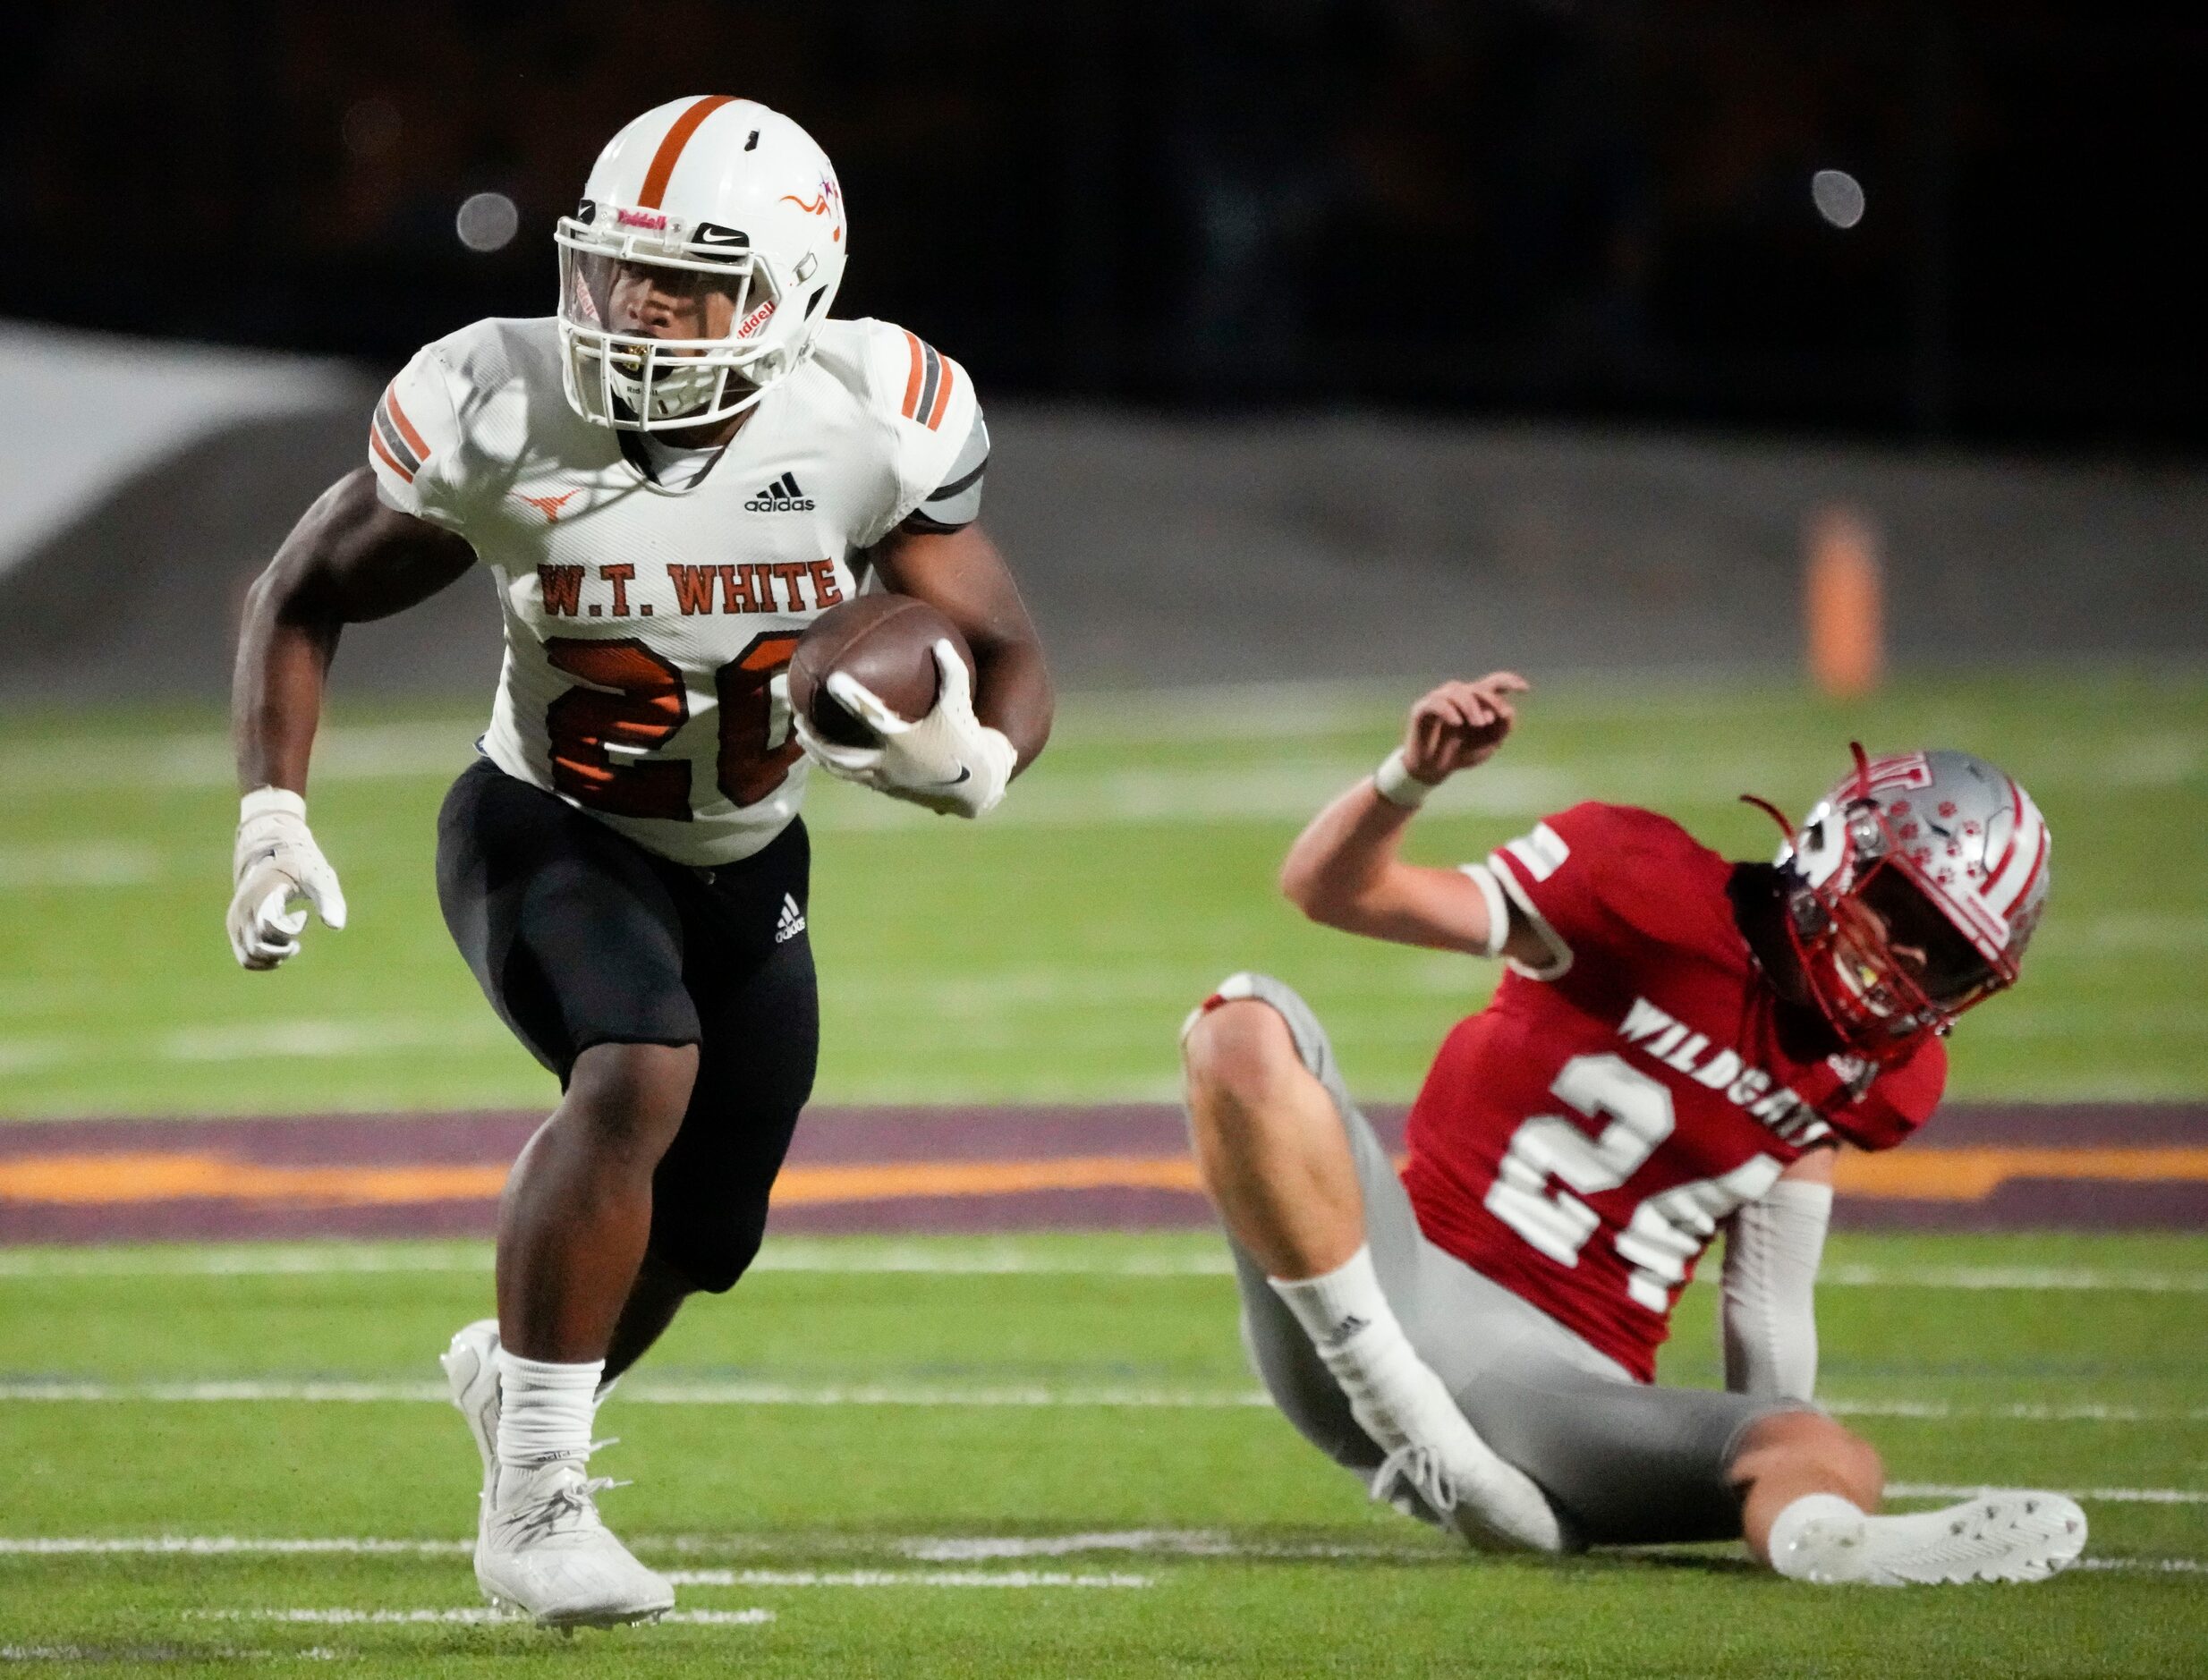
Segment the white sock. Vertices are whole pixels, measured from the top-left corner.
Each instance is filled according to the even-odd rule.
[[[497,1455],[503,1471],[520,1473],[563,1460],[585,1461],[589,1455],[596,1396],[604,1362],[557,1363],[525,1359],[501,1346],[496,1356],[500,1380],[500,1412],[497,1433]]]
[[[1811,1579],[1814,1569],[1830,1566],[1830,1556],[1822,1551],[1805,1553],[1800,1546],[1805,1530],[1814,1522],[1864,1524],[1871,1519],[1854,1503],[1837,1494],[1817,1493],[1801,1497],[1783,1508],[1772,1523],[1766,1542],[1772,1569],[1782,1576],[1793,1579]]]
[[[1463,1421],[1440,1379],[1416,1354],[1382,1291],[1367,1246],[1363,1246],[1335,1271],[1304,1280],[1268,1279],[1271,1286],[1289,1307],[1352,1403],[1353,1413],[1384,1451],[1392,1452],[1414,1441],[1432,1442],[1436,1432]]]

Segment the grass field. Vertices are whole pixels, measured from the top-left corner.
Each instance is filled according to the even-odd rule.
[[[43,1674],[709,1675],[1289,1674],[2195,1676],[2208,1671],[2208,1241],[2195,1235],[1836,1238],[1822,1294],[1825,1397],[1884,1449],[1907,1500],[2013,1481],[2079,1491],[2094,1525],[2088,1569],[2042,1588],[1887,1594],[1791,1590],[1718,1548],[1541,1564],[1474,1559],[1378,1509],[1259,1402],[1239,1353],[1222,1253],[1196,1235],[778,1242],[732,1300],[695,1310],[602,1415],[611,1518],[650,1561],[681,1573],[683,1621],[572,1641],[484,1619],[467,1563],[476,1472],[432,1362],[454,1327],[488,1310],[488,1252],[470,1244],[0,1252],[0,1665]],[[1284,690],[1072,700],[1049,757],[987,824],[952,825],[836,785],[816,790],[813,932],[824,979],[824,1099],[969,1102],[1160,1098],[1171,1092],[1173,1025],[1222,972],[1260,965],[1290,977],[1321,1008],[1362,1095],[1407,1096],[1442,1031],[1492,983],[1481,963],[1354,942],[1303,925],[1270,891],[1273,867],[1304,817],[1386,750],[1402,695]],[[220,718],[191,711],[13,718],[0,740],[0,1116],[543,1106],[551,1082],[505,1039],[446,940],[430,887],[434,810],[480,720],[477,712],[340,708],[317,762],[315,822],[349,889],[354,922],[271,978],[239,974],[220,936],[234,805]],[[1414,831],[1417,855],[1476,857],[1549,810],[1590,795],[1659,805],[1737,855],[1768,853],[1768,824],[1733,798],[1749,789],[1800,809],[1845,762],[1845,742],[1965,743],[2015,768],[2042,800],[2057,836],[2054,904],[2023,988],[1972,1020],[1955,1043],[1957,1096],[2019,1099],[2208,1097],[2208,679],[2109,675],[1909,685],[1843,710],[1773,687],[1577,687],[1537,695],[1507,758],[1450,787]],[[1668,1380],[1715,1384],[1708,1289],[1694,1288],[1664,1367]]]
[[[816,784],[813,932],[824,982],[823,1100],[1089,1100],[1168,1095],[1173,1028],[1191,1002],[1231,968],[1261,965],[1293,980],[1320,1008],[1363,1095],[1407,1097],[1447,1024],[1483,998],[1493,972],[1477,962],[1357,943],[1302,924],[1271,890],[1273,869],[1303,819],[1386,751],[1404,695],[1304,689],[1074,699],[1048,757],[985,824],[955,824],[842,785]],[[430,864],[436,806],[480,724],[480,713],[375,711],[340,708],[316,760],[315,827],[346,884],[353,921],[273,977],[240,974],[221,938],[234,802],[221,719],[207,712],[117,713],[84,722],[16,715],[0,744],[0,1115],[283,1112],[547,1104],[551,1082],[503,1033],[452,948],[436,912]],[[1541,815],[1584,796],[1654,804],[1736,854],[1769,854],[1770,825],[1734,796],[1754,790],[1799,810],[1846,762],[1846,742],[1967,744],[2017,772],[2045,807],[2056,837],[2054,899],[2024,988],[1973,1019],[1957,1039],[1954,1090],[1962,1097],[2153,1099],[2208,1095],[2208,677],[2036,675],[1898,686],[1870,704],[1835,708],[1774,686],[1582,686],[1536,694],[1506,756],[1450,786],[1413,833],[1415,853],[1439,861],[1481,855]]]
[[[785,1243],[731,1300],[695,1310],[601,1415],[601,1472],[633,1479],[606,1506],[646,1557],[682,1574],[682,1624],[570,1639],[480,1620],[465,1554],[477,1472],[461,1421],[441,1400],[432,1355],[486,1298],[488,1253],[468,1245],[0,1253],[0,1339],[9,1369],[0,1418],[0,1659],[50,1674],[705,1675],[1495,1674],[1541,1676],[2198,1676],[2208,1658],[2208,1387],[2198,1336],[2208,1271],[2196,1240],[2146,1237],[1839,1238],[1823,1296],[1826,1396],[1881,1447],[1906,1488],[2025,1482],[2085,1491],[2094,1568],[2041,1587],[1881,1592],[1789,1588],[1715,1547],[1547,1564],[1475,1560],[1381,1509],[1253,1399],[1216,1244],[1197,1236]],[[1714,1382],[1708,1289],[1688,1294],[1665,1376]]]

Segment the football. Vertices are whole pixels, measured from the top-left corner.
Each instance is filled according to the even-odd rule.
[[[871,746],[876,733],[829,694],[827,678],[839,671],[848,675],[900,717],[916,722],[935,707],[941,677],[933,650],[937,641],[948,640],[973,676],[974,665],[964,638],[946,616],[924,601],[894,592],[859,596],[824,613],[805,631],[794,653],[786,675],[791,708],[805,717],[821,737],[840,745]]]

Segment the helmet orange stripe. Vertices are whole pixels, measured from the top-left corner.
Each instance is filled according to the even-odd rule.
[[[914,418],[922,381],[924,366],[924,346],[908,329],[905,333],[911,351],[911,368],[901,409],[903,416],[909,419]]]
[[[676,161],[695,131],[712,112],[736,100],[735,96],[707,96],[697,100],[675,121],[655,153],[650,165],[638,203],[638,208],[658,209]]]

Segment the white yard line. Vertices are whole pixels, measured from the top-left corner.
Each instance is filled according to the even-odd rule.
[[[416,1557],[472,1556],[473,1541],[350,1537],[278,1538],[163,1535],[149,1537],[0,1537],[0,1555],[232,1556],[250,1557],[309,1555],[383,1555]]]
[[[638,1379],[622,1385],[617,1398],[630,1404],[674,1406],[888,1407],[945,1408],[1198,1410],[1264,1409],[1271,1404],[1264,1391],[1255,1387],[1200,1388],[1117,1385],[907,1383],[892,1380],[847,1384],[802,1384],[762,1379]],[[435,1381],[251,1379],[121,1382],[0,1379],[0,1402],[43,1403],[232,1404],[270,1403],[333,1404],[448,1403],[445,1386]],[[1836,1397],[1822,1403],[1836,1415],[1916,1420],[2151,1425],[2208,1422],[2208,1407],[2150,1407],[2094,1401],[1976,1404],[1926,1400]]]
[[[277,1401],[312,1404],[351,1404],[451,1402],[446,1386],[430,1382],[276,1381],[238,1380],[111,1383],[95,1381],[0,1382],[0,1401],[66,1403],[227,1404]]]
[[[663,1405],[747,1405],[805,1407],[901,1406],[939,1408],[1022,1408],[1089,1407],[1183,1410],[1241,1409],[1270,1405],[1266,1395],[1255,1388],[1176,1389],[1131,1387],[1059,1387],[1042,1385],[972,1386],[869,1384],[805,1386],[770,1381],[701,1379],[624,1382],[618,1396],[633,1403]],[[450,1404],[446,1387],[438,1382],[250,1379],[151,1382],[35,1381],[0,1379],[0,1402],[58,1403],[226,1404],[274,1402],[311,1404]]]
[[[301,1245],[199,1246],[145,1251],[55,1248],[0,1250],[0,1279],[101,1278],[130,1279],[159,1277],[314,1276],[386,1273],[458,1272],[489,1273],[494,1253],[488,1244],[457,1244],[441,1247],[365,1243]]]
[[[2049,1489],[2072,1498],[2086,1502],[2169,1505],[2208,1505],[2208,1491],[2179,1489],[2094,1488]],[[1972,1498],[1985,1491],[1991,1484],[1903,1483],[1890,1483],[1885,1491],[1889,1496],[1906,1498]]]
[[[1889,1401],[1847,1398],[1821,1398],[1818,1404],[1838,1416],[1930,1420],[1979,1420],[2030,1422],[2069,1422],[2090,1421],[2133,1424],[2208,1421],[2208,1407],[2181,1408],[2153,1408],[2091,1402],[2066,1404],[2032,1403],[1982,1405],[1958,1404],[1942,1401]]]
[[[64,887],[108,887],[140,885],[153,880],[162,872],[160,854],[149,845],[96,842],[77,844],[0,847],[0,894]]]
[[[403,1609],[313,1608],[208,1608],[183,1610],[180,1616],[193,1620],[308,1625],[437,1625],[531,1626],[525,1617],[487,1607]],[[775,1620],[775,1612],[761,1607],[739,1610],[673,1610],[658,1618],[660,1623],[717,1625],[762,1625]]]
[[[256,1244],[123,1251],[58,1247],[0,1249],[0,1278],[293,1276],[489,1271],[493,1255],[488,1244],[367,1243]],[[1232,1261],[1223,1247],[1132,1253],[1124,1257],[1065,1256],[1006,1238],[966,1243],[923,1243],[851,1245],[795,1238],[769,1243],[752,1267],[755,1271],[806,1274],[1185,1277],[1232,1276]],[[2208,1272],[2078,1267],[1957,1267],[1925,1268],[1839,1264],[1826,1268],[1819,1281],[1826,1287],[1983,1291],[2208,1294]]]
[[[966,1564],[1115,1553],[1147,1557],[1270,1561],[1360,1560],[1422,1565],[1453,1562],[1460,1554],[1446,1547],[1243,1540],[1226,1531],[1142,1529],[1035,1536],[835,1536],[834,1547],[855,1550],[886,1549],[918,1563]],[[0,1556],[139,1556],[251,1557],[315,1555],[457,1557],[471,1553],[472,1542],[355,1537],[276,1538],[172,1535],[154,1537],[0,1538]],[[751,1567],[691,1567],[665,1572],[676,1585],[754,1588],[1139,1588],[1155,1585],[1155,1576],[1115,1573],[964,1569],[927,1571],[884,1569],[798,1570]],[[437,1611],[213,1611],[195,1613],[213,1619],[505,1620],[488,1608]],[[631,1538],[638,1552],[686,1556],[776,1548],[783,1543],[770,1537],[637,1535]],[[2187,1557],[2094,1557],[2075,1565],[2093,1572],[2208,1574],[2208,1560]],[[2198,1502],[2208,1496],[2165,1489],[2073,1490],[2073,1498],[2119,1502]],[[1901,1497],[1969,1497],[1977,1489],[1900,1484],[1890,1490]],[[818,1549],[820,1536],[789,1541],[793,1547]]]
[[[1155,1586],[1154,1576],[1123,1574],[1071,1574],[1063,1572],[955,1570],[931,1571],[867,1570],[824,1571],[750,1569],[696,1569],[666,1572],[666,1578],[674,1584],[759,1589],[783,1588],[851,1588],[871,1589],[896,1587],[1007,1589],[1023,1590],[1050,1588],[1128,1590]]]
[[[273,1058],[323,1058],[371,1056],[403,1049],[482,1048],[506,1043],[506,1030],[494,1018],[471,1012],[451,1017],[378,1017],[277,1020],[178,1029],[154,1040],[154,1059],[194,1063],[248,1061]]]
[[[1247,743],[1208,764],[1130,765],[1055,759],[992,816],[992,823],[1032,827],[1300,819],[1369,768],[1397,712],[1325,685],[1283,685],[1267,692],[1195,691],[1162,697],[1112,696],[1106,709],[1069,696],[1064,740],[1072,746],[1149,748],[1166,732],[1179,745]],[[1742,754],[1656,759],[1612,756],[1547,759],[1533,751],[1454,781],[1429,807],[1507,817],[1546,814],[1585,796],[1659,805],[1728,802],[1745,786],[1808,797],[1798,762]],[[211,731],[89,736],[16,743],[0,749],[0,779],[28,786],[229,788],[234,782],[234,750],[226,736]],[[478,714],[323,729],[316,740],[315,774],[322,782],[449,777],[469,762],[484,722]],[[2181,732],[2143,736],[2122,756],[2053,755],[2032,775],[2034,785],[2172,786],[2193,780],[2202,770],[2201,743]],[[927,821],[926,812],[815,779],[811,818],[834,827],[904,827]],[[1137,716],[1142,698],[1163,699],[1155,729]],[[1247,751],[1278,742],[1306,744],[1274,751],[1253,764]]]
[[[2208,1293],[2208,1273],[2197,1272],[2118,1270],[2089,1268],[1983,1267],[1914,1268],[1843,1265],[1826,1268],[1818,1278],[1822,1286],[1904,1288],[1973,1291],[2072,1292]]]

